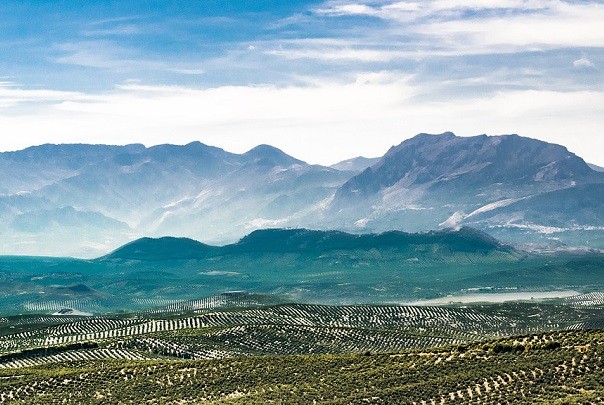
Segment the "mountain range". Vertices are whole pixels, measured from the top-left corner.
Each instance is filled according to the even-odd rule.
[[[236,154],[197,142],[184,145],[163,145],[148,147],[138,144],[122,146],[94,145],[44,145],[0,154],[0,254],[94,257],[104,254],[129,241],[144,236],[177,235],[215,244],[230,243],[256,229],[278,227],[297,227],[341,230],[355,233],[384,231],[396,229],[413,232],[467,225],[484,230],[507,242],[604,248],[604,173],[597,171],[564,147],[515,135],[462,137],[446,133],[438,135],[420,134],[393,147],[381,158],[354,158],[329,167],[308,164],[268,145],[260,145],[243,154]]]

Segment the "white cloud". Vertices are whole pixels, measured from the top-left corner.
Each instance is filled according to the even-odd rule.
[[[595,67],[593,63],[588,59],[585,57],[583,57],[579,59],[574,61],[573,64],[574,67]]]
[[[379,11],[374,8],[366,5],[360,4],[345,4],[341,5],[338,5],[330,9],[318,10],[319,13],[327,14],[340,15],[377,15]]]
[[[284,57],[288,59],[310,59],[326,61],[336,61],[381,62],[387,62],[399,59],[418,57],[418,52],[399,51],[361,48],[354,48],[347,46],[338,47],[328,46],[318,46],[313,48],[306,47],[274,50],[267,50],[263,54]]]
[[[394,35],[402,35],[409,48],[424,51],[433,51],[437,54],[445,52],[460,54],[503,53],[571,47],[604,47],[604,6],[598,2],[571,3],[559,0],[426,0],[389,2],[373,5],[358,3],[329,3],[325,6],[316,10],[316,14],[336,17],[361,15],[379,18],[391,23],[388,29],[382,29],[383,44],[400,44],[400,39]],[[472,11],[471,17],[467,15],[466,11]]]
[[[137,50],[124,47],[110,41],[94,41],[86,41],[60,44],[55,47],[62,55],[55,58],[55,62],[62,64],[72,65],[91,68],[104,69],[119,72],[159,71],[177,73],[187,75],[197,75],[204,74],[205,70],[201,67],[199,62],[192,61],[178,62],[168,62],[164,60],[156,60],[150,59],[143,55]]]
[[[313,163],[331,163],[357,155],[380,156],[391,146],[419,132],[440,133],[450,129],[460,135],[516,133],[562,144],[592,163],[603,165],[604,138],[599,136],[604,120],[604,93],[595,91],[503,91],[481,97],[450,99],[437,102],[419,101],[417,97],[426,89],[420,84],[412,84],[413,76],[383,72],[357,75],[355,80],[346,82],[313,79],[313,85],[281,87],[271,86],[226,86],[202,89],[127,83],[106,94],[87,94],[38,90],[5,89],[0,95],[0,104],[3,99],[25,98],[36,105],[25,114],[13,114],[10,110],[0,111],[0,148],[6,150],[23,148],[32,144],[78,142],[119,144],[141,142],[149,145],[169,142],[181,144],[196,140],[237,152],[242,152],[260,143],[272,144],[298,157]],[[47,103],[35,104],[39,99]]]
[[[35,103],[50,102],[61,102],[66,100],[77,101],[82,101],[94,99],[95,97],[78,92],[61,91],[41,89],[22,89],[17,84],[10,82],[0,82],[0,107],[11,107],[20,104],[35,102]]]
[[[495,52],[499,50],[512,51],[542,49],[549,49],[561,47],[604,47],[604,7],[596,4],[576,5],[561,4],[557,7],[552,8],[542,13],[534,13],[524,14],[508,17],[499,16],[470,19],[456,19],[448,21],[434,22],[419,27],[418,32],[441,40],[461,50],[468,49],[480,49],[486,52]]]

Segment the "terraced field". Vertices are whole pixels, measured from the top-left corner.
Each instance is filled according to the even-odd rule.
[[[13,401],[28,403],[177,403],[211,402],[216,403],[332,403],[336,404],[389,403],[432,404],[464,403],[485,404],[508,403],[553,403],[556,399],[561,403],[604,403],[604,331],[564,331],[430,349],[401,351],[396,353],[335,354],[238,357],[218,360],[82,360],[75,358],[60,364],[47,364],[26,368],[0,370],[0,402]],[[126,351],[116,351],[111,354],[132,355]],[[91,349],[91,353],[100,354],[100,349]]]

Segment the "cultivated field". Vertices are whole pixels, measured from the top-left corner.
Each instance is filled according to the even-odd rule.
[[[378,403],[404,402],[429,404],[459,402],[463,403],[544,402],[562,396],[585,403],[602,401],[602,353],[604,349],[604,309],[599,292],[549,301],[437,306],[375,305],[336,306],[286,303],[273,304],[268,296],[234,292],[192,301],[170,302],[151,310],[98,316],[34,314],[0,318],[0,402],[15,401],[30,403],[135,402],[148,400],[152,403],[197,402],[203,401],[253,403],[265,402]]]
[[[539,303],[523,302],[459,306],[427,306],[379,305],[330,306],[303,304],[260,305],[266,297],[240,293],[231,293],[204,299],[170,304],[164,307],[142,312],[99,316],[30,315],[0,318],[0,368],[16,368],[67,361],[105,359],[201,359],[259,355],[290,355],[294,354],[388,352],[412,349],[423,349],[474,342],[494,338],[569,329],[580,330],[600,326],[604,317],[598,294]]]
[[[339,354],[235,357],[221,360],[80,360],[0,371],[0,402],[17,400],[26,403],[173,403],[195,403],[208,401],[214,403],[332,403],[336,404],[389,403],[434,404],[463,403],[487,404],[508,403],[553,403],[556,399],[561,403],[600,403],[604,401],[604,333],[600,331],[565,331],[430,349],[401,351],[397,353]],[[98,353],[98,349],[91,349],[91,353]],[[124,357],[132,356],[124,350]]]

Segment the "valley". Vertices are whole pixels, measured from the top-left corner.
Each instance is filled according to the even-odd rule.
[[[0,11],[0,404],[168,404],[411,404],[415,405],[604,404],[604,0],[445,1],[441,0],[99,1],[1,0]]]
[[[573,291],[577,294],[604,291],[604,255],[596,251],[541,253],[523,251],[502,243],[479,231],[462,227],[459,231],[438,231],[415,234],[400,232],[358,235],[334,231],[314,231],[302,229],[275,229],[255,231],[233,245],[213,246],[183,238],[145,238],[129,243],[107,255],[90,260],[44,257],[0,257],[0,314],[11,315],[45,312],[49,314],[65,308],[98,315],[120,311],[138,311],[233,291],[267,295],[281,302],[290,302],[333,305],[410,303],[429,300],[463,300],[477,293],[500,294],[530,294],[547,297],[548,291]]]
[[[324,403],[388,403],[392,401],[414,403],[498,403],[504,398],[519,403],[546,402],[563,394],[581,401],[600,401],[604,395],[598,382],[601,376],[604,318],[604,256],[598,251],[538,252],[521,250],[502,243],[480,231],[469,228],[419,233],[390,232],[364,235],[302,229],[272,229],[255,231],[233,244],[216,247],[185,238],[143,238],[127,244],[106,255],[92,260],[44,257],[1,257],[0,270],[3,279],[0,322],[0,401],[33,403],[98,401],[121,402],[141,399],[163,403],[175,402],[252,403],[271,401],[299,403],[315,400]]]
[[[440,135],[420,134],[392,148],[380,159],[355,158],[329,167],[308,164],[265,144],[239,155],[196,142],[182,146],[45,145],[0,155],[0,173],[6,174],[0,201],[0,251],[13,254],[0,257],[0,402],[46,403],[123,402],[300,403],[548,403],[562,396],[578,403],[602,402],[604,303],[604,177],[563,147],[514,135],[461,138],[446,132]]]

